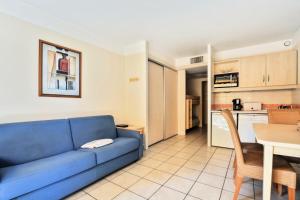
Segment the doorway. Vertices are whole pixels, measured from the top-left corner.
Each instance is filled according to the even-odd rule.
[[[204,67],[199,67],[186,70],[186,95],[185,99],[186,103],[185,110],[185,124],[186,132],[193,132],[198,129],[202,129],[202,128],[207,126],[207,115],[208,111],[207,100],[208,96],[207,91],[208,93],[207,78],[207,66],[202,66]]]

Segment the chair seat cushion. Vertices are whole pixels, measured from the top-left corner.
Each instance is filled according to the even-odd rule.
[[[81,149],[81,151],[87,151],[96,153],[97,163],[98,164],[104,163],[118,157],[128,153],[132,151],[137,150],[139,146],[139,140],[135,138],[119,137],[114,139],[113,143],[105,146],[93,149]]]
[[[272,178],[273,182],[280,184],[285,185],[292,188],[296,188],[296,173],[292,166],[284,159],[283,160],[282,156],[274,155],[273,160],[273,165]],[[254,178],[262,180],[263,178],[263,154],[253,153],[249,152],[243,155],[246,167],[245,170],[246,170],[248,175],[250,173],[252,178]]]
[[[258,143],[241,143],[242,148],[244,153],[251,152],[259,153],[263,153],[263,145],[262,145]]]
[[[300,164],[300,158],[285,156],[284,155],[284,159],[288,161],[290,163]]]
[[[46,158],[19,165],[2,168],[0,168],[0,199],[10,199],[43,187],[69,177],[73,175],[77,174],[92,167],[96,165],[96,161],[94,153],[89,152],[77,151],[69,151],[69,152]]]
[[[254,152],[243,153],[244,159],[245,164],[256,166],[263,167],[263,154],[261,154]],[[281,157],[283,156],[274,155],[273,158],[273,167],[274,169],[278,168],[285,167],[291,168],[288,162]]]

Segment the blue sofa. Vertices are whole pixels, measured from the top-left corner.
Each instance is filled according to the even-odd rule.
[[[143,154],[143,136],[137,132],[115,128],[113,116],[95,116],[91,117],[86,117],[56,120],[29,122],[2,124],[0,126],[0,200],[13,199],[60,199],[125,166],[141,158]],[[115,141],[111,144],[95,149],[81,149],[80,146],[94,139],[110,138]]]

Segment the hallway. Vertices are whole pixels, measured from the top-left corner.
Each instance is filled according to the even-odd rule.
[[[144,152],[144,156],[141,160],[126,167],[70,197],[68,199],[86,200],[99,199],[104,200],[108,199],[127,200],[142,200],[146,199],[157,200],[200,200],[232,200],[234,189],[232,164],[234,155],[233,151],[229,149],[209,147],[206,146],[206,131],[201,129],[193,129],[185,136],[176,136],[152,146]],[[248,179],[243,185],[240,194],[240,199],[262,199],[262,189],[261,182]],[[274,193],[272,199],[280,200],[287,199],[287,194],[280,198]],[[299,190],[297,193],[297,199],[299,199]]]

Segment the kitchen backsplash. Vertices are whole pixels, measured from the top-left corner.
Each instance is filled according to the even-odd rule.
[[[293,99],[292,90],[282,90],[278,91],[261,91],[241,92],[220,93],[214,93],[213,96],[213,104],[232,104],[232,99],[240,98],[242,102],[242,103],[247,102],[251,102],[255,101],[256,102],[260,102],[264,104],[291,104],[293,103]]]
[[[297,90],[289,90],[267,91],[261,91],[241,92],[219,93],[214,93],[213,95],[213,99],[212,110],[214,110],[227,109],[225,108],[231,109],[232,107],[232,99],[239,98],[241,99],[242,104],[245,102],[261,102],[262,104],[262,109],[274,109],[283,104],[286,105],[292,105],[293,108],[300,108],[300,91],[299,89]]]

